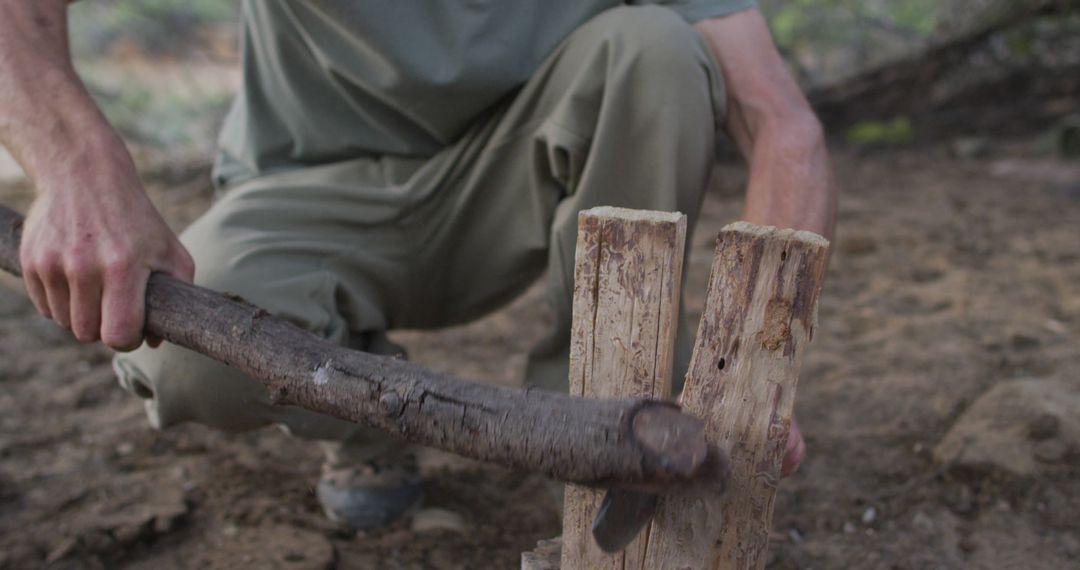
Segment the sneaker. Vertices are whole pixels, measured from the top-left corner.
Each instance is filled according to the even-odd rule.
[[[325,512],[331,520],[344,524],[354,530],[368,530],[384,527],[419,506],[423,496],[423,490],[414,459],[402,453],[387,454],[358,461],[349,459],[350,454],[341,452],[349,444],[325,444],[327,456],[317,488],[317,497]]]

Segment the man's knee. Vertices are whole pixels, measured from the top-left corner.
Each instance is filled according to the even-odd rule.
[[[185,422],[193,421],[231,432],[244,431],[264,426],[273,420],[265,390],[261,384],[224,365],[189,350],[169,344],[154,349],[144,346],[130,353],[116,355],[113,362],[121,386],[143,399],[150,423],[158,430]]]
[[[264,233],[256,235],[239,224],[230,224],[230,205],[219,203],[183,233],[182,240],[195,258],[197,284],[219,292],[237,295],[269,311],[336,341],[347,340],[346,324],[334,308],[332,284],[318,257],[292,254]],[[279,413],[269,403],[265,388],[258,382],[232,368],[189,350],[167,343],[155,349],[144,346],[134,352],[116,356],[114,366],[122,386],[144,400],[150,421],[157,429],[192,421],[231,432],[253,429],[275,422]]]
[[[677,88],[688,78],[704,77],[702,64],[709,61],[701,40],[693,27],[673,11],[664,6],[622,6],[608,10],[596,18],[595,25],[601,29],[606,44],[612,51],[612,55],[647,74],[650,81]]]

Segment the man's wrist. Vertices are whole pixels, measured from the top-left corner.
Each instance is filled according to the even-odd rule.
[[[27,173],[39,193],[63,191],[76,191],[86,188],[107,188],[122,190],[132,186],[131,179],[135,168],[123,141],[104,120],[58,124],[47,138],[34,146],[33,155],[25,159]]]

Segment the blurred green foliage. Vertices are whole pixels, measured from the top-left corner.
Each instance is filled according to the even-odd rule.
[[[73,42],[78,53],[97,53],[119,38],[135,41],[150,53],[183,53],[187,51],[191,39],[203,26],[234,21],[237,15],[239,2],[227,0],[97,0],[93,2],[78,2],[72,5],[71,12]]]
[[[945,16],[949,1],[939,0],[758,0],[761,8],[768,18],[775,40],[804,83],[818,84],[830,81],[921,46],[932,36]]]
[[[780,49],[799,80],[806,88],[833,83],[867,68],[909,54],[1019,0],[758,0]],[[178,69],[213,60],[204,31],[209,27],[231,26],[238,17],[238,0],[88,0],[71,4],[72,47],[78,63],[97,62],[120,42],[123,53],[140,52],[152,58],[164,57],[172,61],[163,67]],[[127,69],[118,82],[116,68],[124,65],[121,58],[104,63],[113,70],[99,75],[93,66],[80,65],[84,77],[108,115],[127,134],[164,144],[211,144],[213,124],[224,112],[230,95],[218,85],[207,87],[205,69],[190,74],[189,81],[161,83],[161,73],[140,75]],[[1062,50],[1047,42],[1043,28],[1029,27],[1008,31],[995,46],[994,59],[1004,53],[1010,60],[1053,56]],[[893,122],[857,124],[847,133],[850,141],[867,144],[897,144],[911,139],[911,126],[905,118]],[[1065,31],[1080,29],[1080,15],[1057,19],[1070,27]],[[232,41],[227,32],[216,35],[228,46]],[[209,116],[211,125],[196,119]]]
[[[130,140],[154,146],[167,147],[194,146],[204,148],[210,147],[219,121],[227,108],[231,95],[223,81],[206,81],[207,66],[213,67],[214,57],[208,54],[205,38],[200,34],[210,26],[231,26],[236,19],[239,3],[231,0],[95,0],[72,3],[69,14],[73,52],[82,77],[111,123]],[[110,49],[119,44],[125,46],[119,58]],[[140,65],[132,65],[128,57],[146,60]],[[159,65],[144,62],[155,62],[163,57],[171,61]]]
[[[902,117],[887,121],[866,121],[855,124],[847,130],[846,135],[848,142],[863,145],[881,146],[906,144],[911,142],[913,138],[912,126],[910,120]]]

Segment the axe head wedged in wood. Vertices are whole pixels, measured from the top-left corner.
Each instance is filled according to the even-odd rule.
[[[723,493],[728,487],[731,474],[730,462],[726,454],[706,441],[703,420],[680,413],[680,407],[669,402],[664,405],[637,408],[630,417],[627,425],[647,454],[656,454],[671,472],[684,477],[706,482],[714,493]],[[606,492],[592,525],[592,536],[602,551],[613,553],[620,551],[630,544],[652,518],[659,501],[659,494],[645,489],[624,486],[610,489]],[[685,491],[701,491],[701,484],[689,485]]]

